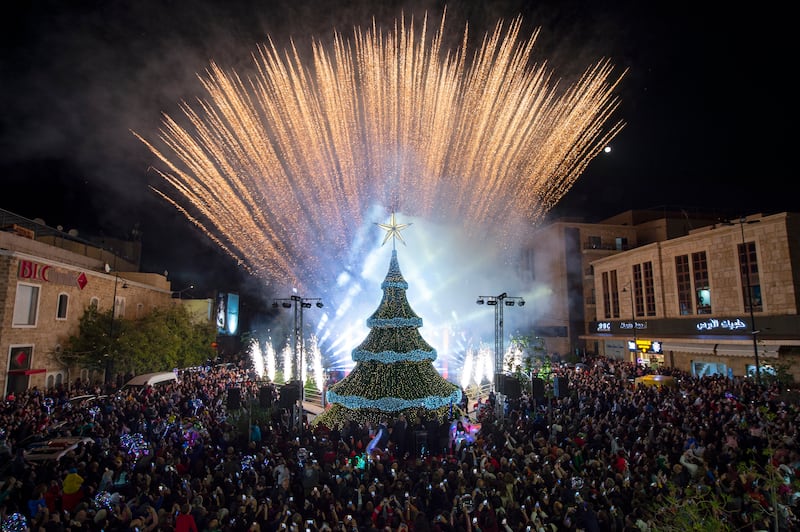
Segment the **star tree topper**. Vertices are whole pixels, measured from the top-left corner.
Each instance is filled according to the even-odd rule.
[[[412,224],[411,223],[403,224],[398,224],[396,221],[396,217],[394,212],[392,211],[390,223],[388,224],[375,223],[381,228],[385,230],[386,234],[381,245],[384,245],[391,237],[393,241],[393,249],[395,249],[396,239],[399,239],[404,245],[406,244],[400,232]]]

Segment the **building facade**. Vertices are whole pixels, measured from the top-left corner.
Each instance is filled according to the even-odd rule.
[[[521,274],[526,275],[533,288],[533,297],[528,297],[533,314],[532,325],[533,334],[540,339],[546,352],[557,355],[578,354],[597,351],[593,341],[587,338],[590,324],[598,320],[594,265],[596,260],[623,255],[641,246],[687,235],[692,229],[713,223],[713,217],[706,215],[640,210],[628,211],[596,223],[572,219],[559,219],[542,226],[532,233],[522,259]]]
[[[0,307],[0,353],[3,357],[3,367],[0,371],[0,389],[4,390],[4,398],[10,391],[21,391],[35,386],[41,389],[80,378],[85,382],[104,381],[102,372],[65,367],[59,360],[62,345],[70,336],[78,333],[80,320],[85,310],[94,304],[103,313],[114,307],[114,319],[137,318],[159,306],[169,305],[172,300],[171,286],[165,275],[139,272],[137,262],[71,235],[3,211],[0,221]]]
[[[761,375],[783,370],[800,379],[800,316],[798,303],[800,282],[800,213],[780,213],[767,216],[755,215],[743,219],[715,223],[691,230],[685,236],[653,241],[626,251],[592,260],[593,291],[596,304],[594,319],[587,320],[587,330],[583,337],[590,349],[604,355],[652,366],[668,366],[688,371],[698,376],[717,374],[729,376],[756,375],[756,362]]]

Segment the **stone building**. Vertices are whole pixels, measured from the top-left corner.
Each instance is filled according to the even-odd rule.
[[[676,367],[699,376],[715,374],[730,376],[755,375],[756,361],[759,367],[759,377],[782,368],[798,379],[800,372],[797,362],[800,352],[800,213],[780,213],[765,216],[758,214],[739,219],[714,223],[690,230],[687,235],[666,239],[658,239],[623,252],[592,260],[592,290],[596,304],[593,319],[587,319],[587,331],[582,337],[591,350],[607,356],[638,362],[645,365]]]
[[[6,211],[0,211],[0,352],[4,359],[0,371],[0,389],[4,390],[3,398],[11,391],[21,391],[35,386],[41,389],[81,377],[84,382],[104,381],[103,372],[64,367],[59,361],[61,346],[69,336],[77,333],[81,317],[90,304],[95,304],[102,313],[114,307],[114,317],[121,319],[141,316],[156,307],[170,304],[173,300],[170,283],[165,274],[138,272],[138,242],[114,242],[115,251],[79,238],[76,232],[64,232]]]

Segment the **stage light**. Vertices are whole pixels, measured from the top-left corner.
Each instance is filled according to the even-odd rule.
[[[520,306],[524,306],[524,300],[518,297],[510,296],[505,292],[497,296],[479,296],[476,303],[480,305],[485,303],[490,306],[494,306],[495,316],[495,347],[494,358],[495,366],[493,386],[494,391],[498,391],[498,376],[502,375],[503,371],[503,357],[504,353],[503,342],[503,306],[512,306],[516,303]]]
[[[323,304],[321,300],[317,298],[305,298],[295,294],[288,298],[275,300],[272,307],[277,307],[280,300],[282,307],[288,309],[294,307],[294,328],[292,345],[293,347],[293,358],[296,363],[295,367],[297,372],[296,378],[304,384],[301,386],[300,397],[301,402],[305,401],[304,379],[303,370],[305,366],[304,352],[303,327],[303,313],[304,309],[311,308],[314,301],[317,308],[322,308]]]

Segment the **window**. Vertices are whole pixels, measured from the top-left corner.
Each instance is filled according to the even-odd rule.
[[[67,317],[67,313],[69,297],[67,294],[63,293],[59,295],[58,299],[56,319],[61,320],[65,320]]]
[[[634,317],[644,315],[643,281],[642,264],[636,264],[632,266],[633,289],[633,293],[634,309],[631,311],[634,313]]]
[[[607,319],[611,318],[611,304],[610,293],[609,276],[609,272],[603,272],[601,276],[602,281],[603,305],[603,317]]]
[[[588,239],[589,244],[589,248],[594,249],[601,249],[602,243],[601,237],[597,236],[589,236]]]
[[[117,296],[115,299],[113,318],[125,318],[125,304],[126,302],[124,297]]]
[[[643,292],[644,298],[645,316],[655,316],[656,314],[655,291],[653,265],[651,261],[649,261],[642,264],[643,268],[644,294]]]
[[[620,307],[619,290],[616,271],[602,272],[603,307],[604,319],[620,318]]]
[[[688,255],[681,255],[675,257],[677,292],[680,315],[690,315],[694,313],[694,307],[692,301],[691,274],[689,264],[689,259]]]
[[[21,283],[18,283],[16,294],[12,326],[19,327],[31,327],[36,325],[38,309],[39,290],[39,286]]]
[[[619,296],[618,277],[616,271],[610,271],[610,286],[612,297],[611,307],[612,309],[612,318],[620,318],[620,303]]]
[[[98,309],[99,307],[99,298],[97,297],[92,297],[90,301],[90,302],[89,306],[95,308],[93,309]]]
[[[691,254],[694,279],[695,298],[697,311],[697,314],[711,314],[712,310],[711,305],[709,278],[706,256],[705,252],[698,252]]]
[[[523,252],[520,265],[520,277],[527,282],[535,282],[535,272],[534,249],[528,249]]]
[[[138,319],[143,317],[144,315],[144,304],[140,303],[138,303],[136,307],[136,316],[134,316]]]
[[[751,309],[752,304],[752,312],[759,312],[763,311],[763,307],[755,242],[746,242],[737,246],[738,250],[740,270],[740,277],[742,289],[744,309],[748,313]]]

